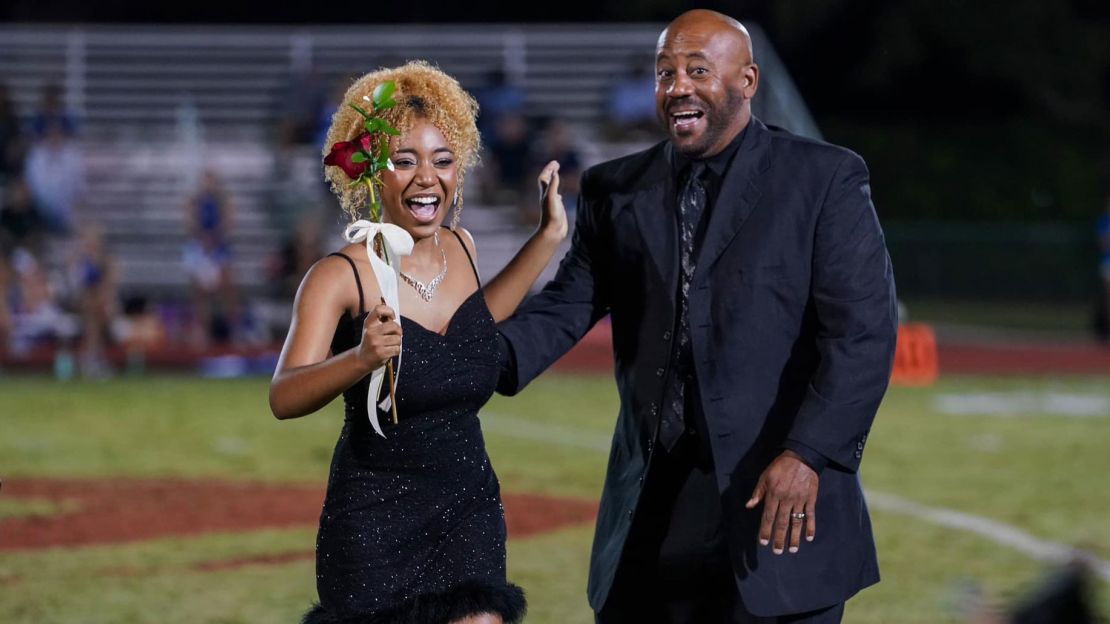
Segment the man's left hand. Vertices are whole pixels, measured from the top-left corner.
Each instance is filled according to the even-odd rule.
[[[774,554],[782,554],[789,539],[789,552],[795,553],[799,551],[801,536],[804,530],[807,541],[813,541],[816,530],[816,518],[815,511],[819,481],[819,475],[811,468],[795,452],[787,450],[774,460],[761,475],[751,498],[746,504],[747,509],[753,509],[763,501],[764,506],[759,534],[760,543],[765,546],[773,543]]]

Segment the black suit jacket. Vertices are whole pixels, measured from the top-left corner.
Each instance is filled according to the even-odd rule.
[[[737,582],[747,608],[755,615],[798,613],[831,605],[878,581],[878,569],[868,513],[856,473],[870,426],[889,381],[897,326],[892,270],[869,192],[868,172],[861,157],[845,149],[769,128],[754,118],[713,205],[689,292],[690,338]],[[554,279],[499,328],[513,352],[499,391],[513,395],[567,351],[604,315],[611,315],[616,380],[621,401],[595,535],[588,592],[591,606],[600,610],[612,584],[653,450],[674,335],[679,262],[671,145],[665,141],[645,151],[598,165],[585,172],[572,245]],[[776,556],[756,542],[761,510],[743,509],[760,474],[791,440],[802,443],[830,460],[820,477],[816,541],[803,544],[798,554]]]

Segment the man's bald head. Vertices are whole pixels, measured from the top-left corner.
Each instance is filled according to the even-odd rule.
[[[657,44],[657,52],[664,47],[668,36],[680,36],[690,33],[700,35],[719,36],[732,42],[743,56],[741,60],[746,64],[754,61],[754,53],[750,35],[745,26],[739,21],[731,17],[715,11],[704,9],[693,9],[682,14],[673,20],[660,35]]]
[[[659,36],[656,53],[656,96],[657,112],[676,148],[682,153],[695,158],[704,158],[720,152],[745,128],[751,117],[750,101],[757,90],[759,71],[753,60],[752,42],[747,29],[735,19],[714,11],[698,9],[684,13],[674,20]]]

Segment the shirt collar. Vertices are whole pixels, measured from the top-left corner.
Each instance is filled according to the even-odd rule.
[[[748,129],[750,122],[737,135],[722,151],[705,159],[700,159],[717,178],[722,178],[727,170],[729,165],[742,143]],[[674,154],[675,171],[680,174],[684,173],[694,159],[684,156],[675,149]]]

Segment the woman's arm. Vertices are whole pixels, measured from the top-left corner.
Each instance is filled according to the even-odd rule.
[[[540,224],[536,231],[503,270],[485,286],[485,297],[494,320],[500,322],[510,317],[528,293],[530,288],[548,264],[567,233],[568,228],[566,214],[559,188],[559,163],[551,160],[538,177],[542,209]]]
[[[347,313],[342,291],[351,286],[348,266],[339,258],[325,258],[311,268],[302,282],[296,297],[292,322],[270,387],[269,402],[274,416],[279,419],[297,418],[318,410],[400,351],[401,329],[392,310],[383,305],[375,307],[365,319],[361,343],[345,352],[327,357],[338,317]]]

